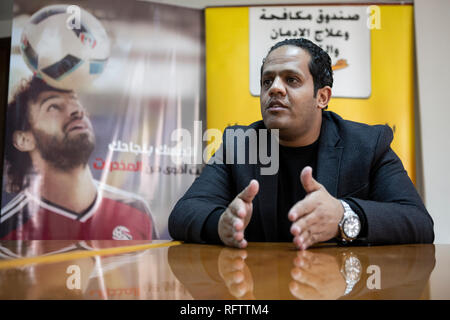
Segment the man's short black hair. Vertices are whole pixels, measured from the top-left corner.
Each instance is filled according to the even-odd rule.
[[[314,97],[316,96],[318,89],[328,86],[332,87],[333,83],[333,74],[332,70],[331,59],[329,55],[321,48],[315,44],[311,41],[304,38],[297,38],[293,39],[286,39],[279,42],[272,46],[266,56],[263,60],[261,68],[261,79],[262,77],[263,68],[267,57],[272,51],[282,46],[290,45],[299,47],[307,51],[310,55],[311,59],[309,65],[309,70],[313,78],[314,88]]]

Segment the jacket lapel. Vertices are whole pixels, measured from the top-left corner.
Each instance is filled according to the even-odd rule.
[[[341,139],[333,122],[325,112],[324,112],[322,120],[321,134],[320,138],[317,161],[317,165],[316,169],[317,173],[316,178],[319,183],[321,183],[332,196],[337,197],[339,172],[340,165],[343,149],[341,145]]]

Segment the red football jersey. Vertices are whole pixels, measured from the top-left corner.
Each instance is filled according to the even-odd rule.
[[[2,209],[0,219],[0,240],[62,240],[66,239],[83,240],[150,240],[158,238],[155,226],[148,206],[144,200],[133,194],[95,181],[97,188],[97,196],[91,206],[81,213],[76,213],[54,204],[33,194],[28,190],[22,191]]]

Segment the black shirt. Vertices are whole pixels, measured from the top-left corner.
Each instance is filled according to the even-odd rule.
[[[278,241],[292,241],[293,237],[290,231],[292,223],[287,216],[289,211],[293,205],[304,198],[306,193],[301,183],[300,174],[304,167],[311,166],[313,170],[313,176],[316,180],[316,168],[318,149],[318,139],[313,144],[301,147],[291,147],[279,146],[279,166],[277,204],[277,221]]]

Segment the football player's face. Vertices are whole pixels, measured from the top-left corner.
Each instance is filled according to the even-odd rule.
[[[81,104],[74,92],[43,91],[38,97],[35,102],[30,105],[30,112],[29,117],[32,128],[56,137],[59,140],[69,140],[74,137],[84,134],[93,137],[93,132],[92,125],[86,114],[86,110]]]
[[[82,165],[86,164],[95,146],[95,139],[91,122],[86,115],[86,111],[79,101],[75,93],[71,92],[64,93],[55,91],[47,91],[40,94],[34,103],[30,104],[29,115],[32,133],[36,143],[36,147],[43,159],[55,167],[66,170]]]

